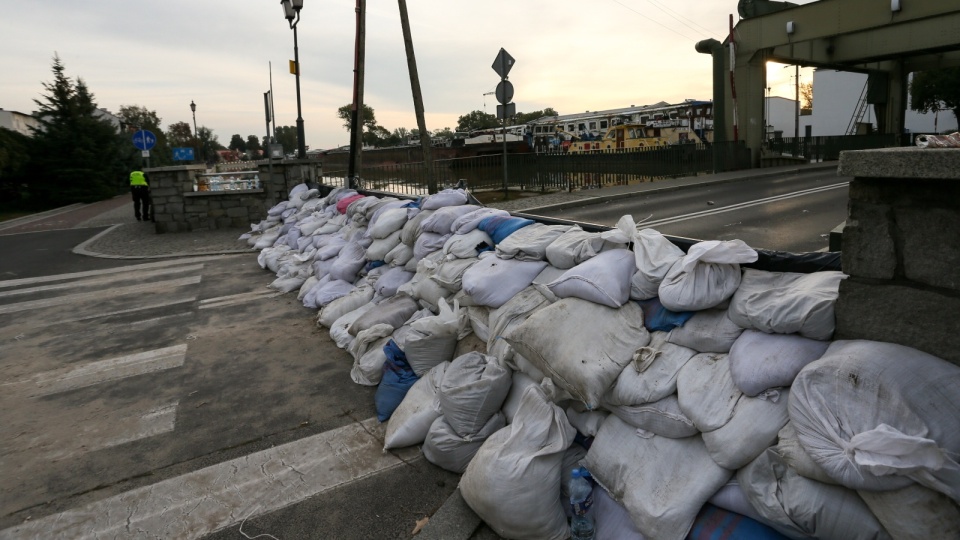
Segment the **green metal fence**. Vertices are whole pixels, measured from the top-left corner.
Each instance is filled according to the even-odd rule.
[[[462,185],[473,191],[498,190],[502,189],[544,192],[602,188],[606,186],[635,184],[654,181],[658,179],[750,168],[750,153],[742,143],[686,144],[660,148],[629,151],[576,154],[564,153],[523,153],[503,154],[434,160],[432,171],[428,171],[423,161],[380,165],[362,165],[359,187],[369,190],[410,195],[425,195],[431,174],[440,188]],[[347,186],[346,171],[323,171],[323,182],[328,185]]]

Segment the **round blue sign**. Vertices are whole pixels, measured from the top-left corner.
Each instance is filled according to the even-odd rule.
[[[144,151],[152,149],[156,143],[156,136],[150,131],[141,129],[134,133],[132,140],[135,147]]]

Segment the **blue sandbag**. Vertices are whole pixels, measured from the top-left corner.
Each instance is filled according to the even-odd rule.
[[[770,527],[745,516],[706,504],[699,513],[688,535],[686,540],[719,540],[726,539],[749,540],[790,540]]]
[[[403,400],[408,390],[419,378],[407,361],[404,353],[392,339],[383,348],[386,358],[383,368],[383,375],[375,394],[375,404],[378,420],[383,423],[390,418],[395,410]]]
[[[644,325],[649,331],[661,331],[668,332],[677,327],[682,327],[695,313],[691,311],[677,312],[669,310],[663,306],[658,297],[652,299],[637,301],[643,311]]]
[[[491,237],[495,244],[498,244],[514,232],[522,228],[536,223],[532,220],[510,216],[495,215],[483,219],[478,223],[477,228],[485,232]]]

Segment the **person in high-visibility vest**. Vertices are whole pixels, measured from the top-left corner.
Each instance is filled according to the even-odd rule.
[[[154,221],[154,217],[151,206],[151,200],[149,186],[145,173],[138,170],[136,170],[130,173],[130,184],[134,207],[135,216],[138,221]]]

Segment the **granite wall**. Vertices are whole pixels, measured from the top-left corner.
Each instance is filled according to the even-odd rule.
[[[850,186],[848,216],[842,239],[842,268],[849,278],[842,282],[836,310],[837,324],[835,339],[868,339],[903,344],[932,354],[960,365],[960,212],[960,149],[897,148],[891,149],[844,152],[840,157],[839,175],[855,177]]]
[[[263,163],[258,166],[258,174],[261,184],[261,189],[226,191],[194,191],[195,176],[205,172],[205,165],[187,165],[146,169],[150,183],[154,209],[155,227],[156,233],[170,233],[233,228],[249,230],[250,225],[265,218],[269,209],[287,198],[291,188],[301,182],[314,183],[320,176],[321,162],[310,160],[284,160],[271,164]]]

